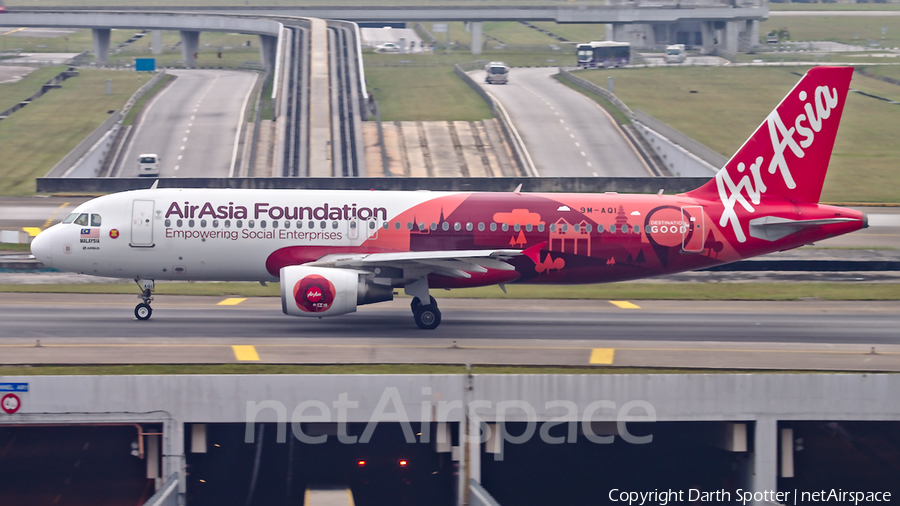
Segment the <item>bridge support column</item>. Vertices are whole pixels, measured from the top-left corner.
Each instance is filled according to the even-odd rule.
[[[151,50],[152,54],[157,55],[162,54],[163,47],[162,40],[162,30],[151,30]]]
[[[749,32],[749,46],[746,50],[751,50],[759,45],[759,32],[760,22],[757,20],[747,20],[747,29]]]
[[[101,64],[107,64],[109,61],[109,50],[111,29],[92,29],[94,54],[96,63]]]
[[[482,22],[470,22],[471,36],[471,51],[473,55],[480,55],[482,52],[483,41],[482,32]]]
[[[713,52],[715,48],[715,42],[716,32],[711,21],[700,21],[701,31],[701,38],[702,54],[709,54]]]
[[[737,53],[739,49],[739,37],[741,29],[742,21],[728,21],[726,23],[724,37],[724,50],[730,53]]]
[[[751,477],[750,490],[756,492],[777,491],[777,460],[778,438],[778,424],[776,419],[770,418],[761,418],[756,421],[753,447],[753,473]],[[758,506],[763,506],[770,503],[764,502],[755,502]]]
[[[199,42],[200,32],[196,31],[181,31],[181,42],[183,59],[186,67],[195,67],[197,64],[197,59],[199,48]]]
[[[277,37],[264,35],[260,35],[260,48],[261,58],[265,68],[271,71],[275,69],[275,61],[277,57],[276,50],[277,52]]]

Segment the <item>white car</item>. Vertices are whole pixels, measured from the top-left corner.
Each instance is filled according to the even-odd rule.
[[[138,177],[154,177],[159,175],[159,168],[160,158],[155,154],[140,154],[138,158]]]
[[[398,44],[391,42],[386,42],[375,47],[375,52],[386,53],[390,52],[393,53],[400,53],[400,48]]]

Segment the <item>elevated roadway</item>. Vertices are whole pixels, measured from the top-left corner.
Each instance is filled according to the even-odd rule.
[[[5,364],[212,363],[248,362],[310,364],[337,363],[400,363],[660,367],[900,371],[900,319],[895,302],[784,302],[620,301],[475,300],[440,299],[445,322],[434,332],[421,332],[411,321],[407,299],[362,308],[355,314],[321,320],[292,318],[281,314],[279,298],[228,299],[221,297],[157,296],[153,319],[144,323],[131,317],[134,296],[119,295],[9,294],[0,294],[0,350]],[[253,354],[248,355],[232,346],[253,346]]]
[[[142,153],[154,153],[160,156],[160,177],[231,177],[239,160],[237,146],[246,108],[257,79],[257,73],[225,70],[170,70],[176,79],[147,105],[133,131],[129,145],[122,152],[115,175],[125,177],[138,176],[137,157]]]
[[[509,74],[509,83],[505,85],[484,85],[485,71],[472,71],[471,76],[487,91],[503,104],[528,149],[539,175],[543,177],[568,177],[577,176],[598,177],[633,176],[644,177],[653,175],[631,143],[609,115],[592,100],[562,84],[551,76],[558,71],[554,68],[512,68]]]

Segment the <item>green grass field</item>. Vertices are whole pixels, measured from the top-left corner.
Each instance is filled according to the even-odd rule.
[[[865,11],[885,11],[900,10],[900,4],[896,3],[796,3],[792,2],[778,3],[769,2],[769,8],[773,11],[856,11],[860,10]]]
[[[35,192],[35,178],[41,177],[108,117],[108,112],[122,107],[128,99],[147,79],[132,72],[82,69],[79,76],[68,79],[60,89],[53,90],[0,123],[0,144],[3,154],[0,158],[0,195],[23,195]],[[105,81],[111,78],[113,94],[105,95]]]
[[[454,74],[452,65],[446,65],[430,67],[400,67],[372,66],[366,65],[366,76],[368,90],[380,104],[382,121],[424,121],[447,120],[474,121],[493,117],[490,109],[483,99],[462,80]],[[390,57],[398,55],[366,55],[367,62],[370,57]]]
[[[800,78],[793,73],[803,73],[806,69],[797,67],[735,68],[680,68],[662,68],[583,71],[577,74],[605,88],[608,76],[614,76],[616,95],[633,109],[643,110],[725,156],[733,154]],[[848,100],[822,196],[823,201],[882,202],[900,202],[900,173],[897,169],[897,161],[900,157],[900,143],[896,143],[897,129],[900,124],[900,107],[851,92]],[[851,87],[894,96],[899,95],[892,85],[856,74]]]
[[[43,84],[68,68],[64,66],[53,66],[40,68],[35,70],[16,83],[8,83],[0,84],[0,111],[3,111],[17,104],[40,90]]]
[[[773,29],[787,28],[790,33],[790,41],[831,41],[849,44],[867,46],[870,42],[882,44],[887,47],[900,47],[900,16],[867,16],[863,17],[847,16],[774,16],[760,24],[760,34],[761,40],[765,40],[765,35]],[[886,28],[886,33],[882,36],[882,28]]]
[[[507,285],[507,294],[495,286],[447,291],[435,290],[431,293],[437,298],[532,299],[640,300],[777,300],[790,301],[811,298],[826,300],[900,300],[900,284],[798,282],[794,283],[762,283],[624,283],[564,286]],[[264,287],[256,283],[161,283],[157,284],[154,294],[161,296],[170,295],[268,297],[279,297],[281,292],[277,282]],[[0,284],[0,292],[21,293],[77,293],[134,294],[138,291],[132,282],[110,284]]]

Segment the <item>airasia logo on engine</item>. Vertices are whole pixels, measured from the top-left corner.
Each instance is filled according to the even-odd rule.
[[[327,311],[332,305],[334,301],[336,293],[335,287],[329,280],[322,276],[318,275],[310,275],[303,278],[296,283],[293,291],[295,302],[298,308],[306,312],[310,312],[314,313]]]

